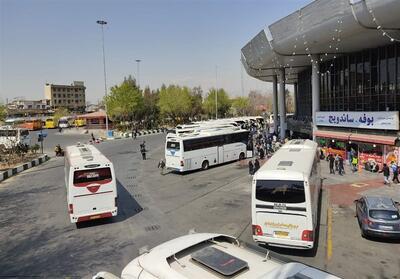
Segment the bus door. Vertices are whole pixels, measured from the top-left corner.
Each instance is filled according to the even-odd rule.
[[[267,180],[256,180],[256,185],[254,205],[255,214],[253,222],[254,235],[264,236],[266,237],[275,238],[278,244],[280,239],[284,242],[286,240],[308,241],[312,240],[312,229],[308,225],[309,222],[306,208],[304,186],[304,181]]]
[[[81,216],[95,214],[99,212],[108,211],[116,207],[116,199],[117,195],[116,188],[116,183],[110,167],[100,167],[102,168],[90,169],[75,170],[73,174],[72,181],[69,186],[70,188],[70,195],[71,199],[69,207],[73,215]]]
[[[224,147],[222,146],[217,146],[217,158],[218,164],[224,163]]]

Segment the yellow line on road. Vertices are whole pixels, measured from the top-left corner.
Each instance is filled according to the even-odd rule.
[[[326,256],[328,261],[331,259],[332,255],[332,210],[331,206],[328,207],[327,218],[327,252]]]

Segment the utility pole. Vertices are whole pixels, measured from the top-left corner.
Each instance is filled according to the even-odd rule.
[[[139,89],[140,87],[140,62],[143,60],[139,59],[134,60],[137,62],[137,83]]]
[[[218,119],[218,98],[217,100],[218,96],[218,84],[217,80],[218,82],[217,76],[218,78],[217,72],[218,74],[218,67],[216,64],[215,69],[215,76],[216,84],[215,82],[216,86],[215,99],[215,118]]]
[[[105,55],[104,40],[104,25],[108,24],[107,23],[106,21],[102,20],[97,20],[99,21],[95,22],[101,26],[102,34],[102,43],[103,59],[103,63],[104,79],[104,83],[105,97],[108,97],[107,96],[107,92],[106,73]],[[108,118],[107,107],[106,98],[105,98],[104,107],[105,105],[106,121],[106,137],[108,137],[109,131]]]

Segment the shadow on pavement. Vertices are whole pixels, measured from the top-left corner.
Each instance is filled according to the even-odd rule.
[[[101,225],[105,225],[115,223],[122,222],[139,213],[144,210],[141,206],[132,196],[127,189],[123,186],[119,180],[117,180],[118,202],[118,215],[114,217],[105,219],[101,219],[90,221],[75,224],[80,229],[84,228]]]

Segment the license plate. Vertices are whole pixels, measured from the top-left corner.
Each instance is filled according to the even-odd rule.
[[[289,233],[284,231],[274,231],[274,233],[275,237],[286,238],[288,237]]]
[[[393,227],[391,226],[386,226],[380,225],[379,228],[383,230],[393,230]]]
[[[94,215],[96,216],[90,216],[90,218],[91,220],[96,219],[98,219],[102,216],[98,215]]]

